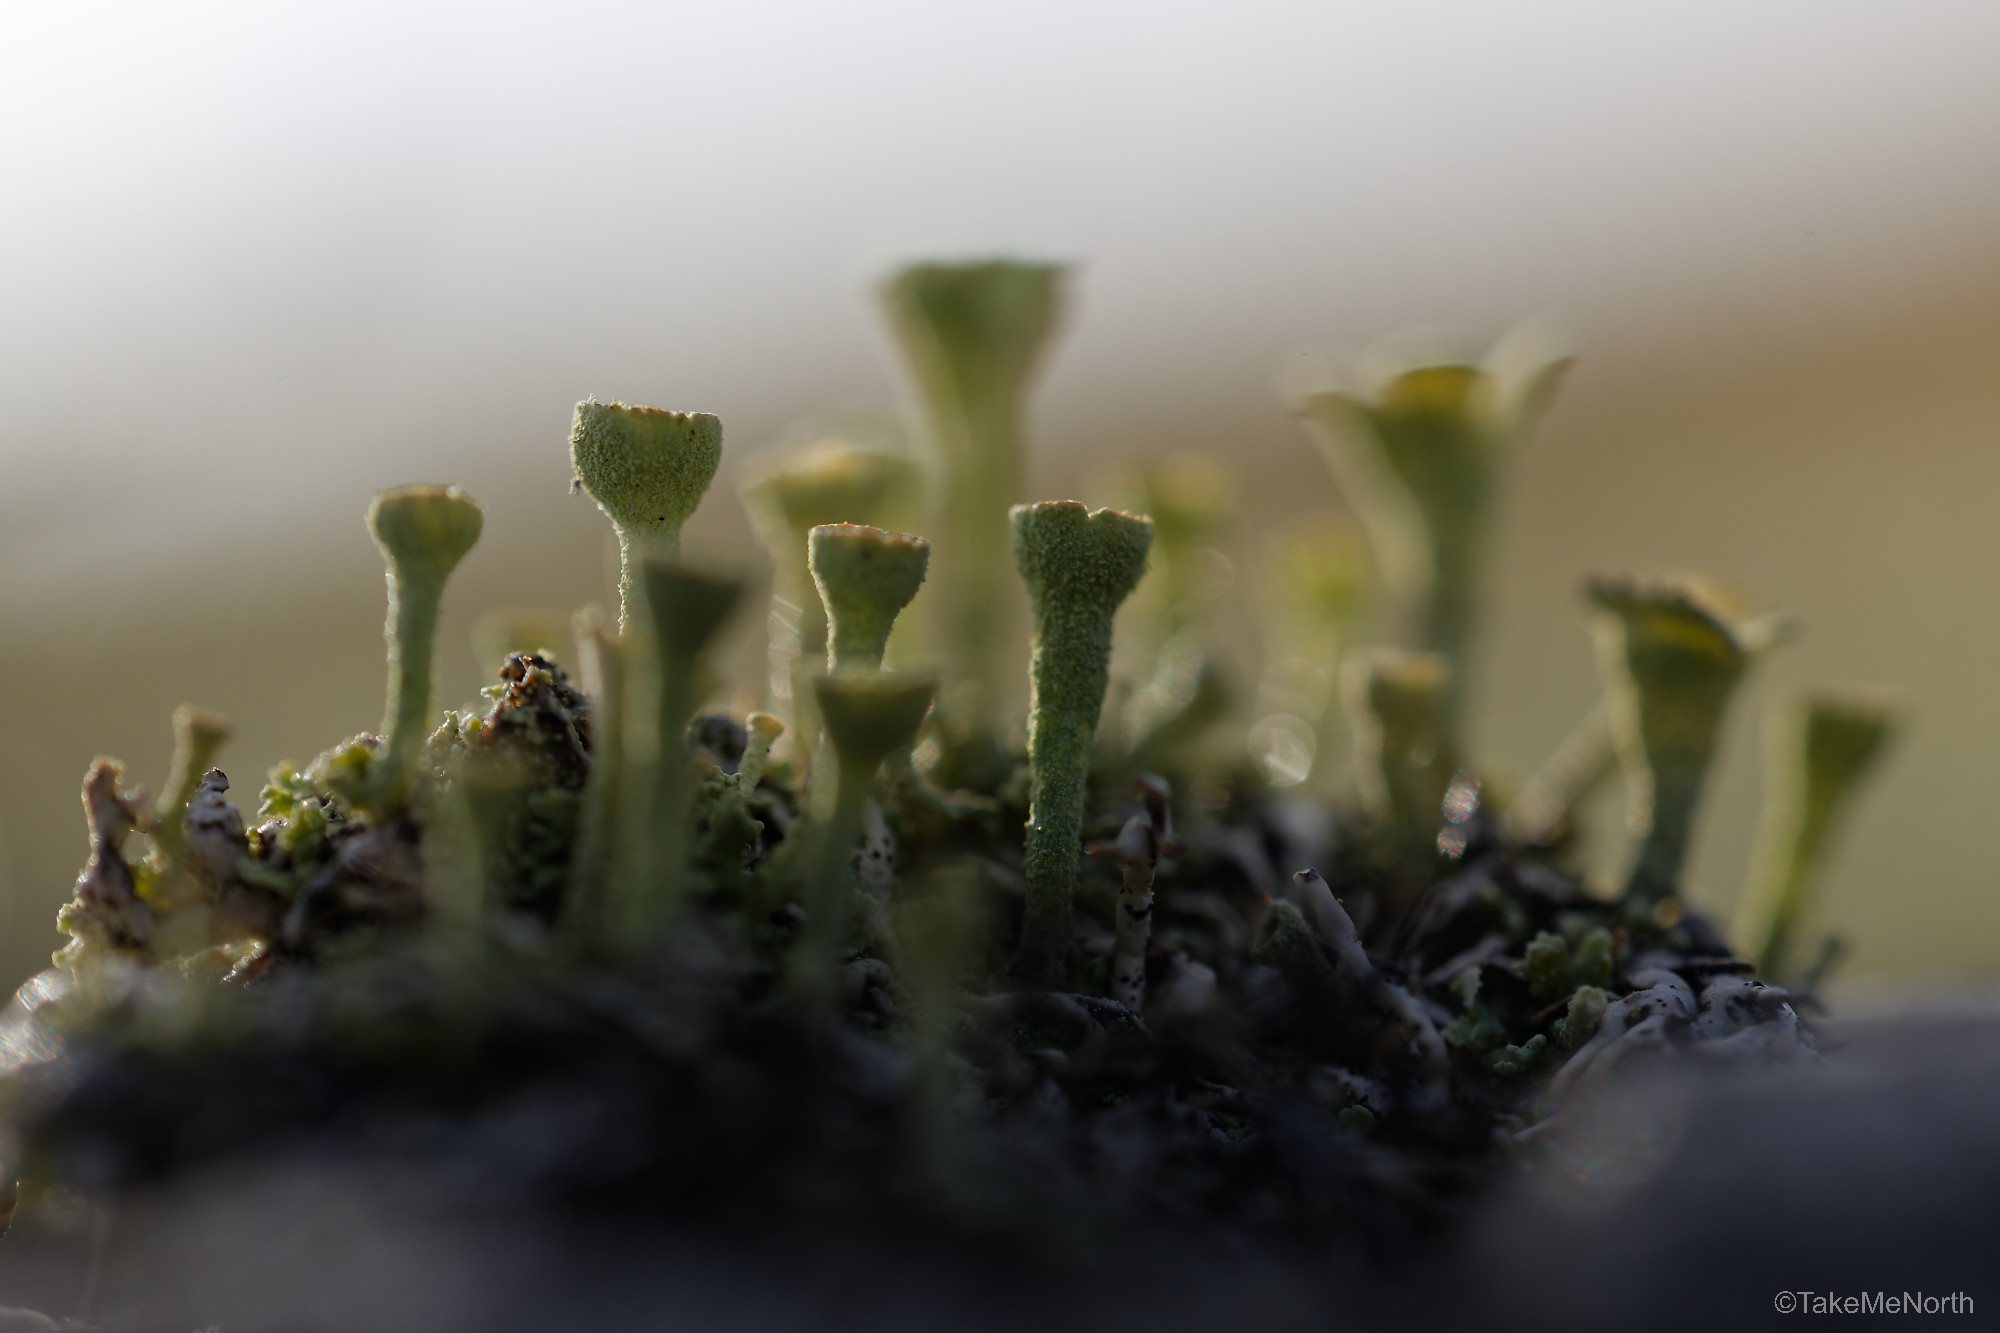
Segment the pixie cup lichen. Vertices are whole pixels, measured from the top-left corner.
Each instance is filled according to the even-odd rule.
[[[592,398],[576,405],[570,443],[571,464],[578,480],[614,525],[621,550],[619,629],[628,626],[640,559],[649,550],[677,556],[682,526],[699,505],[720,463],[723,426],[710,414],[675,412],[618,402],[602,403]]]
[[[1772,717],[1767,763],[1775,789],[1765,808],[1756,858],[1737,913],[1737,942],[1764,977],[1790,981],[1796,969],[1797,934],[1811,903],[1825,851],[1844,807],[1892,740],[1903,710],[1895,697],[1883,691],[1844,690],[1808,693]]]
[[[1067,969],[1074,878],[1081,848],[1081,824],[1092,746],[1107,686],[1114,616],[1145,572],[1152,533],[1151,520],[1112,509],[1091,509],[1076,501],[1050,501],[1014,507],[1012,514],[1014,557],[1030,597],[1033,627],[1028,752],[1031,780],[1023,866],[1028,886],[1018,962],[1023,979],[1056,986]]]
[[[1450,657],[1455,670],[1446,721],[1455,735],[1470,674],[1468,658],[1495,504],[1505,464],[1544,413],[1570,360],[1562,357],[1516,357],[1505,342],[1482,364],[1419,364],[1386,377],[1370,392],[1325,391],[1308,395],[1299,406],[1371,536],[1385,573],[1401,594],[1421,608],[1415,646]]]
[[[815,792],[815,842],[806,884],[808,929],[796,969],[800,984],[809,991],[826,992],[839,965],[850,917],[846,891],[853,881],[852,856],[863,827],[869,794],[885,759],[912,744],[932,704],[938,683],[935,675],[921,673],[904,675],[859,667],[816,678],[814,686],[828,741],[836,760],[832,790]]]
[[[1000,664],[994,654],[1007,620],[1003,567],[1008,543],[1007,507],[1021,495],[1025,465],[1023,434],[1027,392],[1060,320],[1065,272],[1061,266],[996,259],[982,262],[917,264],[899,271],[882,286],[882,299],[921,396],[939,466],[939,500],[931,528],[938,542],[939,616],[943,623],[942,645],[958,707],[978,715],[992,708],[999,691]]]
[[[384,748],[370,767],[368,804],[380,812],[395,808],[405,798],[411,774],[429,732],[437,619],[447,578],[479,538],[484,520],[480,506],[456,486],[414,485],[385,490],[375,497],[368,512],[368,526],[387,562],[388,603],[387,638],[388,691],[383,725]]]
[[[1596,578],[1586,586],[1594,615],[1599,664],[1609,695],[1612,726],[1628,788],[1628,828],[1640,841],[1624,890],[1627,901],[1646,907],[1676,894],[1705,780],[1728,704],[1741,678],[1757,654],[1786,637],[1787,623],[1778,617],[1746,615],[1716,586],[1697,579]]]
[[[629,636],[623,744],[625,752],[616,843],[622,852],[615,860],[606,924],[620,948],[640,948],[652,941],[678,904],[686,885],[688,807],[691,789],[686,731],[700,698],[702,658],[740,600],[744,585],[733,577],[693,569],[662,555],[644,556],[635,574],[635,603]]]
[[[1344,706],[1354,736],[1356,779],[1364,810],[1397,840],[1412,845],[1428,842],[1437,832],[1442,801],[1458,765],[1447,728],[1453,664],[1440,654],[1374,648],[1353,654],[1342,668]]]
[[[829,627],[826,662],[829,672],[856,667],[879,667],[896,619],[921,588],[928,568],[931,544],[921,537],[850,523],[815,526],[809,534],[809,567],[824,607]]]

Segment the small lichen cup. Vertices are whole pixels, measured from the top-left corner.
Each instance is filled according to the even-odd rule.
[[[809,531],[808,565],[825,610],[829,628],[826,663],[829,672],[861,667],[879,667],[898,616],[912,601],[923,584],[929,565],[930,543],[923,538],[859,524],[843,523],[816,526]]]
[[[620,546],[620,631],[626,628],[631,614],[639,563],[646,553],[679,555],[681,528],[697,508],[720,464],[723,426],[715,415],[669,411],[619,402],[602,403],[593,398],[576,404],[569,451],[576,478],[612,522]]]
[[[1729,701],[1746,670],[1760,653],[1790,636],[1790,622],[1779,616],[1747,614],[1738,598],[1703,578],[1600,577],[1585,587],[1592,606],[1600,669],[1607,687],[1613,729],[1628,789],[1628,828],[1640,841],[1623,891],[1628,901],[1647,909],[1676,894],[1702,792]]]
[[[386,629],[388,677],[387,702],[381,732],[385,739],[384,751],[371,763],[366,803],[379,813],[399,806],[407,794],[410,777],[429,733],[437,619],[447,578],[482,535],[483,515],[480,505],[457,487],[412,484],[376,494],[368,510],[367,523],[387,563],[388,613]]]

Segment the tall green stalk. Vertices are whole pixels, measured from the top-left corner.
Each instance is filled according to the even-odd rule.
[[[642,558],[634,575],[635,602],[628,646],[631,653],[623,728],[624,767],[613,871],[608,894],[606,925],[611,943],[626,950],[642,949],[654,939],[685,898],[691,780],[686,730],[701,697],[701,658],[741,598],[743,587],[739,580],[696,571],[661,556]]]
[[[371,765],[366,804],[379,814],[400,806],[429,733],[437,619],[447,578],[479,538],[484,520],[480,506],[457,487],[413,485],[380,492],[368,508],[368,525],[387,562],[388,614],[386,626],[388,681],[385,715],[381,730],[387,744]]]
[[[1017,966],[1023,981],[1051,988],[1063,985],[1067,977],[1074,878],[1082,849],[1081,826],[1093,742],[1106,692],[1115,613],[1144,574],[1152,536],[1151,520],[1110,509],[1091,510],[1074,500],[1016,506],[1012,512],[1014,554],[1032,607],[1031,698],[1028,743],[1031,784],[1023,868],[1029,885]]]
[[[843,671],[815,679],[814,685],[829,742],[836,759],[832,788],[815,790],[812,855],[805,869],[807,932],[795,965],[795,984],[821,1002],[833,995],[851,920],[848,891],[854,879],[852,861],[877,773],[888,756],[912,744],[935,696],[937,680],[933,674],[900,675],[864,669]]]
[[[923,403],[940,472],[938,504],[930,529],[935,534],[941,594],[934,605],[943,623],[942,646],[951,684],[947,708],[972,727],[982,725],[1000,692],[1002,665],[995,656],[1010,619],[1003,569],[1009,538],[1007,510],[1024,488],[1026,395],[1059,322],[1065,273],[1061,266],[994,260],[961,264],[921,263],[895,273],[882,288],[883,301]]]

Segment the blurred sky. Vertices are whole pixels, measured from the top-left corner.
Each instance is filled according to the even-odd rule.
[[[896,384],[867,288],[891,262],[916,255],[1028,251],[1082,261],[1073,329],[1037,403],[1043,474],[1090,455],[1203,447],[1234,456],[1279,511],[1333,497],[1276,389],[1303,348],[1353,349],[1410,324],[1491,336],[1527,313],[1555,311],[1585,358],[1541,451],[1524,467],[1506,541],[1483,728],[1506,763],[1527,767],[1589,703],[1590,662],[1575,627],[1575,577],[1604,565],[1712,565],[1828,627],[1791,661],[1910,685],[1922,719],[1843,875],[1922,879],[1938,914],[1920,919],[1844,877],[1832,905],[1872,967],[1913,968],[1937,946],[1952,964],[2000,967],[1979,783],[2000,733],[1987,682],[2000,465],[2000,7],[1989,3],[705,4],[8,4],[0,21],[0,625],[56,687],[12,737],[9,838],[22,901],[59,898],[83,847],[72,777],[96,748],[160,759],[170,691],[238,712],[258,654],[306,677],[308,631],[371,621],[360,507],[372,489],[406,480],[461,480],[490,501],[489,542],[467,586],[499,600],[592,598],[601,528],[564,494],[569,406],[587,392],[722,414],[735,458],[828,404],[890,400]],[[293,745],[278,690],[242,720],[251,770]],[[1718,819],[1711,871],[1725,902],[1749,827],[1747,813]],[[1755,806],[1754,740],[1724,779],[1734,809]],[[741,534],[733,504],[709,504],[690,533]],[[373,642],[355,641],[353,698],[373,697]],[[519,538],[537,524],[556,575]],[[352,613],[328,599],[359,576]]]

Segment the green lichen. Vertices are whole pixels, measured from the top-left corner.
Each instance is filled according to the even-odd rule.
[[[914,597],[926,579],[931,545],[922,538],[849,522],[815,526],[809,534],[808,563],[830,627],[825,663],[829,672],[855,667],[879,667],[897,617]]]
[[[810,929],[794,971],[806,988],[823,995],[831,992],[833,974],[842,960],[846,928],[852,917],[846,900],[853,877],[851,857],[862,830],[869,796],[885,758],[911,745],[934,700],[938,678],[927,674],[905,676],[862,668],[820,677],[814,684],[829,742],[836,758],[832,791],[815,795],[815,846],[805,903]]]
[[[1108,509],[1093,510],[1074,500],[1017,506],[1013,511],[1014,558],[1029,592],[1033,619],[1028,755],[1031,777],[1030,809],[1023,862],[1029,890],[1019,956],[1023,977],[1055,985],[1067,970],[1071,908],[1091,750],[1107,686],[1114,615],[1145,572],[1152,527],[1147,519]]]
[[[1693,579],[1599,578],[1587,585],[1597,633],[1598,657],[1612,706],[1611,717],[1628,788],[1628,826],[1642,840],[1625,883],[1626,898],[1647,909],[1676,894],[1706,777],[1729,701],[1753,658],[1785,636],[1784,620],[1746,614],[1731,596],[1714,585]]]
[[[379,493],[370,506],[367,523],[388,565],[388,697],[381,733],[386,743],[381,758],[347,787],[357,806],[379,817],[405,800],[414,767],[429,733],[437,619],[447,578],[480,537],[484,518],[478,504],[455,486],[406,486]]]
[[[611,521],[620,545],[619,628],[625,629],[632,614],[640,560],[649,552],[678,556],[682,526],[699,505],[720,464],[723,434],[719,419],[710,414],[677,412],[590,398],[576,405],[570,441],[570,459],[577,479]]]
[[[1357,785],[1365,810],[1405,848],[1428,845],[1441,822],[1441,803],[1459,763],[1448,731],[1452,669],[1450,660],[1439,654],[1376,649],[1355,654],[1343,668],[1343,690],[1354,739]]]
[[[1025,739],[986,712],[1003,680],[992,660],[939,676],[879,670],[890,629],[926,579],[925,542],[860,525],[883,480],[774,470],[751,496],[781,581],[815,579],[831,641],[781,678],[728,678],[716,647],[747,582],[667,553],[717,462],[714,419],[585,403],[572,459],[621,532],[625,633],[590,611],[573,623],[578,689],[555,657],[548,618],[488,618],[478,637],[499,681],[439,721],[428,696],[438,594],[479,527],[477,506],[440,487],[388,493],[370,519],[391,561],[391,688],[384,728],[274,770],[250,830],[207,765],[220,728],[186,714],[162,799],[150,803],[104,758],[85,775],[91,856],[60,919],[72,938],[53,979],[88,1014],[59,1078],[33,1083],[53,1108],[22,1134],[40,1161],[122,1161],[129,1143],[162,1175],[203,1154],[201,1129],[254,1105],[260,1141],[282,1142],[286,1123],[331,1136],[322,1088],[341,1098],[339,1124],[385,1125],[382,1142],[465,1140],[499,1171],[584,1185],[673,1215],[914,1217],[983,1234],[1050,1234],[1051,1207],[1078,1230],[1227,1202],[1231,1223],[1309,1236],[1452,1199],[1498,1162],[1542,1151],[1577,1092],[1608,1075],[1642,987],[1703,1008],[1656,1033],[1665,1055],[1701,1040],[1726,1060],[1809,1049],[1801,1020],[1671,894],[1724,700],[1769,631],[1682,584],[1605,580],[1593,588],[1610,685],[1593,764],[1616,743],[1644,791],[1645,840],[1630,902],[1587,892],[1568,857],[1584,765],[1553,765],[1551,816],[1532,837],[1456,732],[1452,702],[1471,619],[1446,591],[1429,610],[1439,652],[1356,650],[1377,566],[1329,519],[1292,533],[1269,561],[1269,666],[1254,690],[1224,688],[1239,659],[1201,608],[1223,567],[1205,553],[1228,515],[1218,471],[1180,464],[1145,481],[1158,521],[1063,500],[1012,509],[1013,553],[1035,615]],[[1055,273],[1002,266],[914,270],[890,293],[933,414],[968,475],[1016,467],[1021,399],[1054,316]],[[1496,450],[1533,414],[1534,375],[1437,366],[1389,381],[1365,426],[1403,452],[1406,489],[1490,507]],[[1774,817],[1779,915],[1795,924],[1843,797],[1878,746],[1853,708],[1802,741],[1806,772]],[[1164,569],[1133,674],[1148,702],[1103,728],[1113,624],[1154,557]],[[995,622],[992,570],[960,571],[925,594],[961,660]],[[1336,665],[1345,657],[1360,802],[1325,799]],[[0,1015],[0,1108],[20,1089],[19,1053],[53,1050],[25,1001]],[[486,1134],[476,1126],[538,1106],[587,1107],[604,1133]],[[1014,483],[966,490],[954,472],[946,501],[987,511],[938,530],[964,560]],[[1321,786],[1274,768],[1258,736],[1297,741]],[[969,733],[928,717],[955,698],[982,702]],[[814,719],[775,751],[787,705]],[[1432,571],[1449,584],[1464,552],[1438,548]]]
[[[688,850],[687,817],[692,787],[686,731],[700,699],[702,657],[741,599],[743,584],[734,577],[691,568],[655,553],[642,558],[634,576],[635,599],[622,723],[623,771],[603,943],[620,952],[648,948],[684,901]]]
[[[996,654],[1008,621],[1004,564],[1009,543],[1007,507],[1021,498],[1024,481],[1026,395],[1060,320],[1065,273],[1061,266],[997,259],[970,263],[913,265],[894,274],[881,288],[882,300],[920,395],[937,464],[938,504],[929,529],[937,543],[938,613],[953,710],[977,726],[1002,694],[1001,673],[1008,669]]]
[[[1828,841],[1842,810],[1894,737],[1902,710],[1898,699],[1882,691],[1847,690],[1809,693],[1773,717],[1766,769],[1773,773],[1774,794],[1767,801],[1756,858],[1738,910],[1737,939],[1765,976],[1785,978],[1794,975],[1796,938],[1811,902]]]
[[[1544,414],[1571,360],[1541,355],[1523,340],[1498,346],[1484,365],[1443,363],[1411,366],[1384,377],[1369,392],[1331,390],[1308,395],[1300,408],[1369,529],[1384,569],[1406,598],[1420,607],[1415,645],[1448,658],[1456,669],[1446,707],[1446,734],[1456,739],[1464,704],[1486,546],[1504,467]]]

